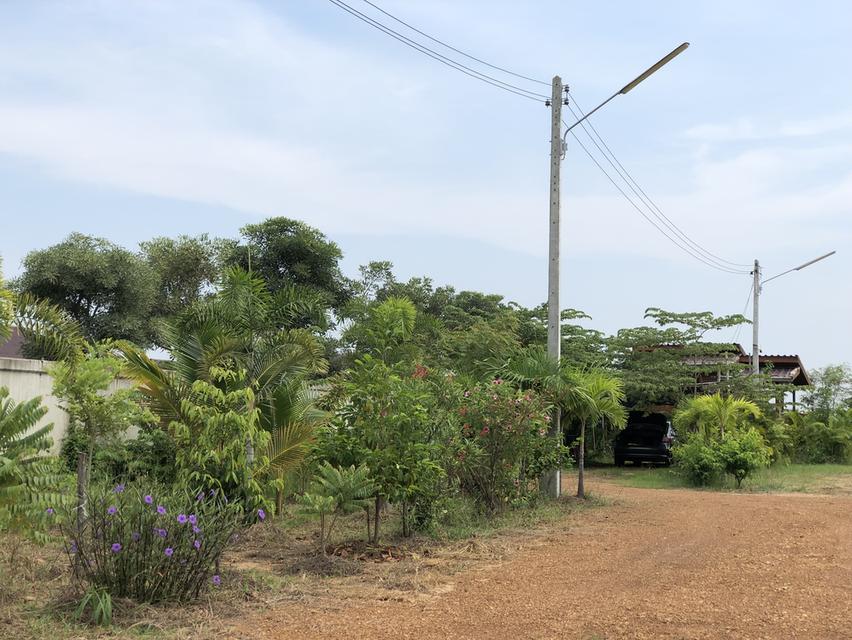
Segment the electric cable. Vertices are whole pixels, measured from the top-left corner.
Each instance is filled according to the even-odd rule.
[[[549,96],[531,91],[503,81],[476,70],[461,63],[407,37],[352,7],[341,0],[328,0],[333,4],[351,15],[411,48],[447,66],[483,82],[517,95],[537,102],[550,100]]]

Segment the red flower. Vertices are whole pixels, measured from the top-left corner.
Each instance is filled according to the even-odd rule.
[[[483,427],[479,434],[481,438],[482,437],[483,437],[489,433],[490,431],[488,426],[484,426],[486,427]]]
[[[428,368],[422,365],[417,364],[412,374],[412,378],[419,379],[426,378],[429,372]]]

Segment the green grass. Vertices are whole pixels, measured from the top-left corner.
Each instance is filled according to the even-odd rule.
[[[825,464],[821,465],[801,464],[777,464],[760,471],[744,481],[741,492],[786,492],[825,493],[843,495],[852,495],[852,465]],[[697,488],[688,483],[674,468],[630,467],[616,468],[596,468],[592,473],[597,476],[609,479],[626,486],[657,489]],[[731,491],[736,490],[735,482],[729,476],[725,476],[712,485],[701,490]]]

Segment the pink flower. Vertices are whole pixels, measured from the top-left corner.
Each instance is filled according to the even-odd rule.
[[[484,426],[480,432],[480,437],[483,437],[489,433],[490,431],[488,426]]]

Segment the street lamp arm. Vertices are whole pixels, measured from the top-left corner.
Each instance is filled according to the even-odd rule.
[[[563,136],[563,147],[567,142],[567,136],[569,132],[619,95],[626,94],[678,55],[688,48],[689,43],[685,42],[664,57],[646,70],[630,82],[567,128]]]
[[[798,266],[778,274],[761,282],[760,285],[764,285],[770,281],[792,272],[800,270],[835,254],[837,252],[833,250],[833,251],[811,260],[804,263]]]

